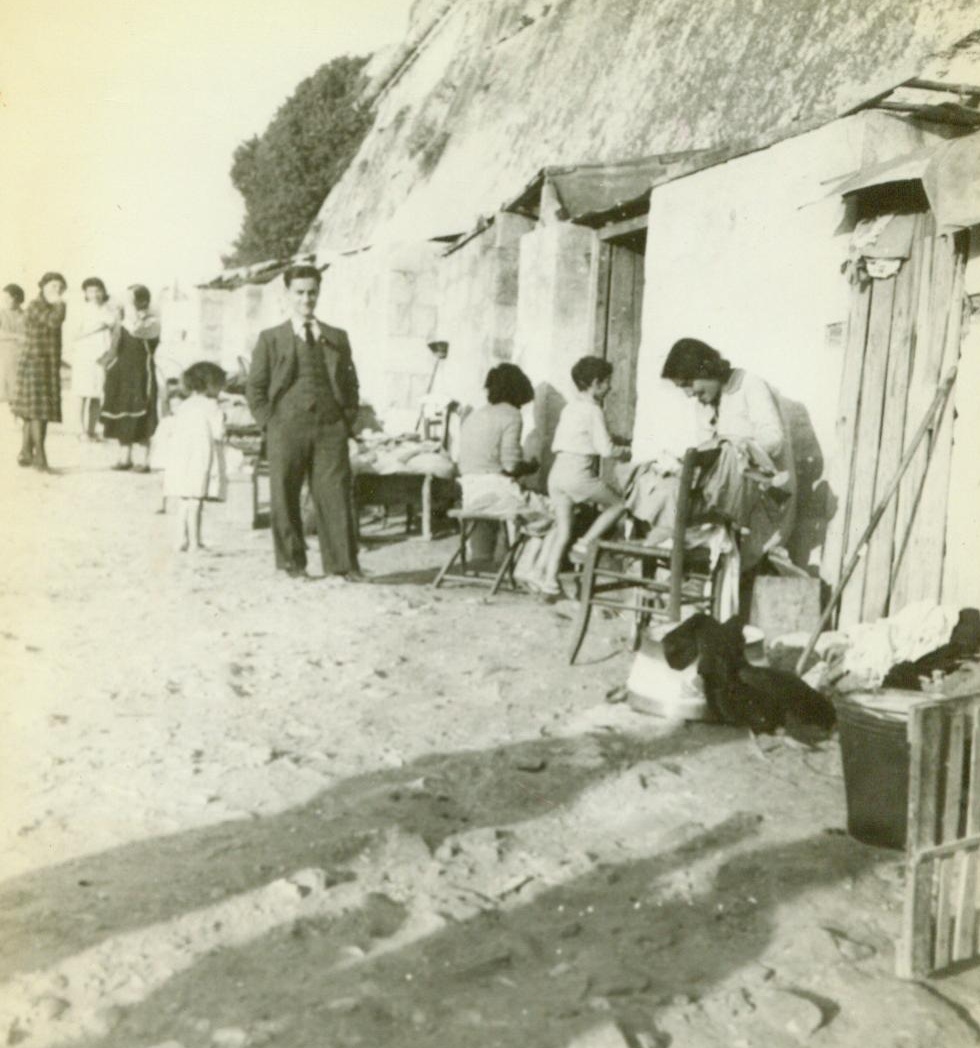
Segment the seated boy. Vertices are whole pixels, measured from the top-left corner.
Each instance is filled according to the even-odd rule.
[[[575,546],[572,553],[584,557],[590,544],[597,541],[613,527],[626,510],[622,498],[600,479],[601,458],[629,458],[629,453],[624,440],[615,440],[609,435],[602,409],[602,404],[611,387],[612,365],[598,357],[586,356],[577,361],[570,373],[578,393],[562,410],[552,446],[556,456],[548,478],[548,489],[556,519],[556,533],[544,575],[543,593],[557,597],[561,592],[558,582],[560,567],[571,537],[574,505],[585,503],[596,503],[602,510],[586,534]]]

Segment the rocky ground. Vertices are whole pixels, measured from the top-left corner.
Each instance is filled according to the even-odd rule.
[[[213,551],[195,559],[169,551],[170,518],[158,515],[160,478],[110,472],[110,450],[58,435],[52,442],[53,477],[17,470],[11,428],[0,437],[0,484],[7,497],[0,621],[3,675],[0,857],[0,1045],[201,1048],[394,1046],[398,1048],[731,1048],[792,1047],[960,1048],[980,1041],[980,975],[977,968],[932,982],[904,983],[892,976],[903,884],[903,857],[847,838],[837,742],[815,750],[703,724],[675,728],[605,700],[628,674],[623,622],[604,621],[588,636],[584,665],[569,668],[564,660],[571,608],[507,594],[492,602],[471,587],[434,592],[426,585],[448,547],[391,535],[370,543],[364,559],[374,585],[290,581],[272,574],[269,534],[249,529],[249,488],[241,479],[226,506],[208,507],[206,529]]]

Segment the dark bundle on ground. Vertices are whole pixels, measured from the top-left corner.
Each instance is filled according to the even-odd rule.
[[[911,662],[907,661],[899,662],[890,669],[883,682],[883,686],[912,690],[921,690],[923,678],[930,680],[936,671],[945,675],[958,669],[963,662],[980,654],[980,609],[967,608],[960,611],[958,621],[952,631],[949,642]]]
[[[835,724],[835,712],[831,702],[793,674],[749,664],[745,657],[741,622],[736,617],[722,624],[708,615],[700,613],[689,618],[663,638],[663,648],[667,663],[674,669],[684,669],[697,660],[698,672],[704,683],[706,701],[713,716],[723,722],[748,728],[757,733],[771,733],[783,726],[793,737],[809,743],[825,738]]]

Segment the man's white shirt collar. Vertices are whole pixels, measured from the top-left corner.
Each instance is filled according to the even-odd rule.
[[[294,332],[298,338],[305,340],[306,334],[306,325],[311,324],[315,338],[319,340],[320,334],[320,325],[318,320],[314,317],[307,320],[303,320],[293,317],[291,322]]]

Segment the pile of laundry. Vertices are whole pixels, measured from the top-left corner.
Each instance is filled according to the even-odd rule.
[[[891,617],[822,635],[815,649],[818,661],[805,672],[804,680],[821,692],[841,694],[885,688],[896,688],[951,695],[950,683],[959,694],[968,686],[980,687],[980,610],[973,608],[961,609],[928,601],[912,603]],[[792,639],[787,637],[780,642],[786,646]]]
[[[439,441],[425,440],[415,434],[395,436],[369,432],[361,434],[351,446],[351,459],[353,472],[380,474],[407,473],[426,474],[445,479],[452,479],[456,473],[456,468],[448,453]]]

